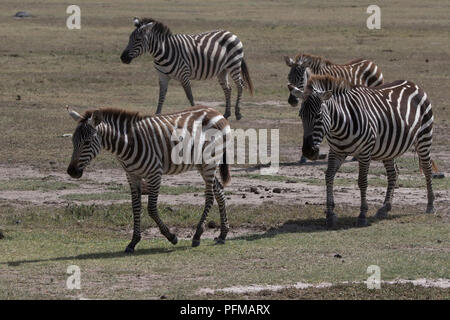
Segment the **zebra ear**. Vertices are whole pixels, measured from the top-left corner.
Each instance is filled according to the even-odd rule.
[[[96,127],[103,121],[103,116],[101,111],[99,110],[95,110],[92,114],[90,118],[88,120],[88,124],[95,128]]]
[[[75,121],[79,121],[82,118],[80,114],[73,110],[70,110],[68,105],[66,105],[66,108],[69,114]]]
[[[134,17],[133,20],[134,25],[136,28],[140,26],[141,23],[139,19],[140,18]]]
[[[329,91],[325,91],[325,92],[318,93],[318,95],[322,101],[326,101],[330,99],[332,96],[333,93],[330,89]]]
[[[284,56],[285,61],[287,66],[290,67],[292,67],[295,63],[293,59],[287,56]]]
[[[290,84],[288,85],[288,89],[289,89],[291,94],[296,97],[302,99],[306,98],[305,97],[304,93],[299,89],[296,87]]]
[[[141,25],[139,29],[148,28],[146,27],[151,27],[154,23],[153,22],[149,22],[149,23],[142,25]]]

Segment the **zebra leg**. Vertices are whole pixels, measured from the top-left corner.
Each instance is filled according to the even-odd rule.
[[[231,76],[236,85],[237,89],[237,95],[235,109],[235,116],[237,120],[241,120],[242,116],[240,112],[240,103],[243,90],[243,81],[240,74],[240,67],[239,69],[235,69],[236,73],[235,71]]]
[[[225,195],[224,197],[223,187],[216,177],[214,180],[214,184],[213,189],[215,198],[218,204],[221,222],[221,230],[220,234],[218,238],[215,238],[216,243],[219,244],[224,244],[225,242],[226,237],[229,230],[229,226],[227,218],[226,210]]]
[[[387,173],[388,185],[385,200],[383,206],[378,210],[376,214],[376,218],[383,219],[387,217],[388,213],[391,209],[391,204],[396,183],[398,175],[397,167],[393,159],[388,160],[384,160],[383,163]]]
[[[228,74],[226,70],[223,70],[218,76],[218,80],[224,92],[226,101],[225,112],[223,116],[226,118],[229,118],[231,114],[231,101],[230,103],[231,97],[231,87],[229,86],[228,79]]]
[[[160,72],[159,73],[159,90],[160,88],[159,95],[158,105],[157,107],[156,114],[160,114],[162,109],[162,106],[164,102],[168,87],[168,85],[170,78],[166,75]]]
[[[214,193],[213,188],[215,176],[215,167],[204,167],[200,170],[202,170],[202,174],[205,184],[205,204],[203,213],[197,226],[196,231],[193,237],[192,243],[192,247],[196,247],[200,245],[200,238],[204,230],[205,221],[210,209],[213,204],[214,200]]]
[[[171,233],[168,228],[160,218],[158,213],[157,204],[161,180],[161,174],[157,174],[149,180],[147,180],[149,193],[148,198],[148,212],[150,216],[156,223],[162,235],[164,235],[173,245],[177,244],[178,240],[176,235]]]
[[[334,178],[336,173],[340,167],[342,163],[345,158],[340,157],[334,153],[330,152],[328,158],[328,166],[325,175],[327,196],[326,205],[326,224],[328,229],[332,229],[336,228],[337,222],[337,218],[334,212],[335,203],[334,202],[334,194],[333,190]]]
[[[428,200],[426,212],[427,213],[431,214],[436,212],[435,208],[434,207],[434,202],[435,198],[432,186],[432,167],[430,153],[429,148],[425,153],[421,154],[420,146],[418,146],[419,159],[420,165],[425,176],[427,188],[427,196]]]
[[[370,163],[370,156],[360,156],[358,160],[359,162],[359,166],[358,185],[360,189],[361,199],[360,214],[357,220],[357,226],[362,227],[367,226],[367,220],[366,215],[368,210],[368,206],[366,196],[368,183],[367,182],[368,171]]]
[[[182,86],[185,92],[186,96],[188,99],[192,107],[193,105],[194,107],[194,100],[191,88],[191,86],[189,78],[187,77],[181,81]]]
[[[133,217],[134,223],[132,240],[128,245],[125,250],[126,253],[133,253],[136,245],[141,239],[140,223],[141,213],[141,187],[140,182],[141,182],[139,178],[133,178],[127,175],[128,180],[130,185],[132,202]]]

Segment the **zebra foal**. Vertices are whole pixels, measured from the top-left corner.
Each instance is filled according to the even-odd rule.
[[[133,21],[136,28],[130,35],[128,44],[121,56],[121,62],[128,64],[135,58],[148,51],[154,58],[154,66],[158,73],[159,79],[159,99],[156,114],[161,113],[168,87],[169,79],[175,79],[180,81],[190,104],[194,107],[194,100],[190,80],[202,80],[217,77],[225,95],[226,105],[224,117],[228,118],[231,114],[230,108],[231,90],[228,79],[229,75],[237,87],[237,96],[235,108],[235,115],[237,120],[241,119],[240,104],[244,83],[253,95],[253,86],[245,60],[242,42],[233,34],[224,30],[219,30],[190,35],[184,34],[173,34],[167,26],[162,23],[150,18],[139,19],[135,17]]]
[[[298,53],[296,57],[293,59],[287,56],[284,57],[287,66],[290,68],[288,76],[288,86],[294,86],[300,89],[302,89],[306,83],[305,78],[306,69],[309,68],[310,73],[318,75],[328,75],[344,79],[355,85],[361,85],[373,87],[383,83],[383,76],[381,71],[375,63],[369,60],[363,59],[356,59],[345,64],[337,64],[318,56],[308,54]],[[296,107],[300,101],[295,95],[289,94],[288,102],[291,106]]]
[[[155,221],[161,232],[171,243],[176,244],[178,240],[176,235],[170,232],[158,215],[157,202],[162,176],[166,174],[177,174],[197,168],[203,179],[205,184],[205,206],[192,241],[192,246],[199,246],[206,218],[215,198],[219,206],[221,225],[220,235],[216,239],[216,243],[224,243],[229,229],[226,212],[225,199],[222,185],[216,177],[216,172],[218,168],[223,185],[227,185],[230,180],[229,166],[225,163],[226,155],[226,148],[221,148],[223,161],[207,161],[203,158],[192,158],[199,153],[192,152],[197,146],[202,150],[214,147],[214,140],[204,136],[211,129],[218,133],[224,140],[231,131],[228,121],[217,111],[208,107],[199,106],[181,112],[152,116],[142,116],[138,113],[117,109],[100,109],[86,112],[83,116],[74,111],[68,109],[70,115],[78,123],[72,138],[73,146],[73,153],[67,172],[72,178],[80,178],[85,168],[98,154],[103,149],[108,150],[115,155],[125,171],[130,186],[134,221],[133,235],[131,241],[126,248],[125,252],[134,252],[134,248],[141,238],[140,222],[141,210],[141,198],[142,194],[148,194],[148,212],[151,218]],[[196,135],[203,143],[199,144],[192,143],[186,139],[186,149],[180,149],[177,140]],[[181,152],[190,156],[180,161],[173,157]],[[176,153],[172,152],[174,148],[178,148]]]
[[[357,221],[357,226],[365,226],[367,222],[366,215],[368,208],[366,197],[368,171],[371,160],[381,160],[387,172],[388,184],[384,205],[377,211],[376,218],[385,218],[390,210],[397,176],[393,160],[404,153],[413,145],[419,157],[420,166],[425,175],[428,201],[426,213],[435,213],[432,183],[432,163],[430,155],[432,139],[433,114],[431,104],[425,92],[415,84],[409,81],[400,80],[373,88],[352,84],[344,79],[338,79],[331,76],[312,75],[306,71],[305,76],[306,85],[302,90],[290,85],[291,94],[303,99],[300,114],[304,129],[304,134],[302,151],[306,157],[313,160],[317,158],[321,141],[326,137],[330,148],[327,171],[325,175],[327,194],[326,210],[327,226],[331,228],[335,227],[337,219],[334,210],[333,184],[335,175],[347,155],[354,155],[359,163],[358,185],[360,189],[361,197],[360,214]]]

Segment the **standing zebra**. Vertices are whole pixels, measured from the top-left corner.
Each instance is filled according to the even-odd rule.
[[[224,117],[228,118],[231,114],[230,110],[231,88],[228,81],[228,74],[236,85],[238,91],[235,109],[235,115],[237,120],[242,118],[239,108],[244,82],[253,95],[253,86],[244,57],[243,45],[236,35],[224,30],[211,31],[193,35],[179,34],[172,34],[169,28],[162,23],[148,18],[139,19],[135,17],[133,21],[136,28],[130,35],[128,44],[121,56],[122,62],[128,64],[135,58],[146,52],[150,53],[154,58],[154,66],[158,72],[160,92],[156,114],[160,113],[166,96],[169,80],[173,78],[181,82],[190,104],[194,107],[194,100],[191,89],[190,80],[204,80],[216,76],[225,94],[226,102],[226,109]]]
[[[307,67],[313,74],[322,75],[330,75],[339,78],[345,79],[351,83],[356,85],[375,86],[379,85],[383,83],[383,76],[380,70],[376,64],[368,60],[362,59],[357,59],[345,64],[336,64],[321,57],[307,54],[302,54],[300,51],[294,59],[287,56],[284,57],[286,64],[290,69],[288,76],[288,85],[294,86],[301,89],[306,85],[305,78],[305,74]],[[296,107],[300,100],[295,96],[290,93],[288,100],[288,102],[291,106]],[[306,158],[302,153],[300,163],[306,163]]]
[[[304,92],[290,85],[291,94],[304,99],[299,113],[303,122],[304,134],[302,152],[310,159],[314,160],[318,157],[319,147],[325,135],[330,147],[328,167],[325,173],[327,193],[327,226],[332,228],[336,226],[336,217],[334,212],[333,183],[336,172],[347,155],[354,155],[359,163],[358,185],[361,193],[361,205],[357,225],[362,227],[367,224],[366,215],[368,208],[366,197],[368,168],[371,160],[381,160],[387,172],[388,184],[384,205],[376,213],[377,218],[385,218],[391,209],[391,203],[397,175],[394,165],[394,159],[404,153],[414,144],[426,180],[428,201],[426,213],[435,213],[432,185],[432,164],[430,156],[433,118],[432,108],[425,92],[412,82],[400,80],[373,88],[352,84],[343,79],[338,79],[331,76],[310,75],[308,70],[305,74],[306,86]]]
[[[69,111],[70,115],[77,121],[78,125],[73,135],[73,152],[71,161],[67,171],[72,178],[80,178],[85,168],[90,162],[103,148],[115,154],[125,171],[130,185],[134,220],[134,230],[132,239],[124,252],[134,252],[134,248],[141,238],[140,224],[141,206],[141,194],[148,194],[148,212],[158,226],[162,234],[173,244],[177,243],[177,236],[171,233],[158,215],[157,202],[162,174],[178,174],[194,168],[198,170],[205,183],[205,194],[206,198],[204,210],[192,241],[192,246],[198,246],[204,229],[204,224],[215,197],[219,206],[221,225],[220,235],[216,239],[216,243],[224,243],[229,229],[226,213],[224,192],[222,185],[215,176],[216,170],[219,166],[221,179],[224,185],[228,184],[230,180],[229,168],[225,161],[219,165],[217,162],[205,162],[203,158],[198,161],[184,161],[178,165],[173,158],[173,150],[176,146],[173,137],[190,135],[194,136],[194,131],[200,132],[204,148],[211,147],[213,142],[209,142],[204,135],[205,130],[214,129],[222,136],[230,134],[230,127],[228,121],[214,109],[206,107],[200,106],[183,111],[170,114],[151,116],[142,116],[138,114],[118,109],[102,109],[86,112],[83,117],[74,111]],[[223,149],[223,160],[227,159],[225,149]],[[183,149],[183,153],[190,151]]]

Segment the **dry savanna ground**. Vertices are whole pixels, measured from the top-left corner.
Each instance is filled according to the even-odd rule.
[[[450,151],[448,81],[450,76],[449,3],[441,1],[379,1],[382,12],[381,30],[370,30],[366,28],[367,5],[354,1],[179,1],[76,1],[81,9],[81,30],[67,30],[66,25],[66,4],[56,0],[22,1],[5,0],[0,3],[0,137],[0,299],[188,298],[335,299],[449,299]],[[117,107],[149,114],[155,111],[158,93],[157,77],[150,56],[142,57],[125,66],[118,59],[133,28],[132,16],[147,16],[163,21],[176,33],[192,33],[221,28],[235,32],[244,44],[246,60],[256,89],[253,97],[244,92],[241,121],[231,120],[232,128],[276,128],[280,130],[280,170],[276,175],[261,176],[258,166],[234,166],[232,173],[232,183],[226,191],[231,229],[227,243],[221,247],[213,245],[219,219],[216,206],[212,211],[202,245],[194,249],[189,245],[204,202],[201,179],[195,172],[164,178],[159,207],[163,220],[178,234],[180,241],[175,247],[162,238],[147,214],[143,214],[143,239],[132,256],[122,253],[132,233],[131,207],[124,174],[110,154],[102,153],[91,165],[81,180],[70,179],[65,171],[71,155],[71,141],[63,134],[72,133],[75,126],[63,107],[67,104],[79,111],[100,107]],[[390,219],[379,221],[372,217],[383,200],[386,183],[383,167],[378,163],[372,163],[369,179],[369,227],[356,229],[355,222],[359,209],[359,194],[356,182],[357,164],[350,161],[344,164],[336,179],[336,199],[339,221],[337,230],[326,230],[324,215],[325,190],[323,175],[326,161],[299,165],[302,131],[297,110],[287,104],[287,70],[282,57],[296,54],[300,50],[343,63],[359,57],[371,58],[382,68],[386,80],[409,79],[422,86],[430,97],[435,115],[433,157],[446,177],[434,180],[437,214],[425,215],[426,193],[416,157],[410,151],[398,160],[401,175]],[[216,80],[192,83],[196,102],[224,109],[223,93]],[[189,105],[180,84],[171,82],[163,112],[184,109]],[[383,282],[381,290],[368,290],[364,284],[368,265],[379,265]],[[67,268],[71,264],[81,268],[81,290],[66,289]],[[29,18],[17,19],[12,16],[23,9],[33,15]]]

